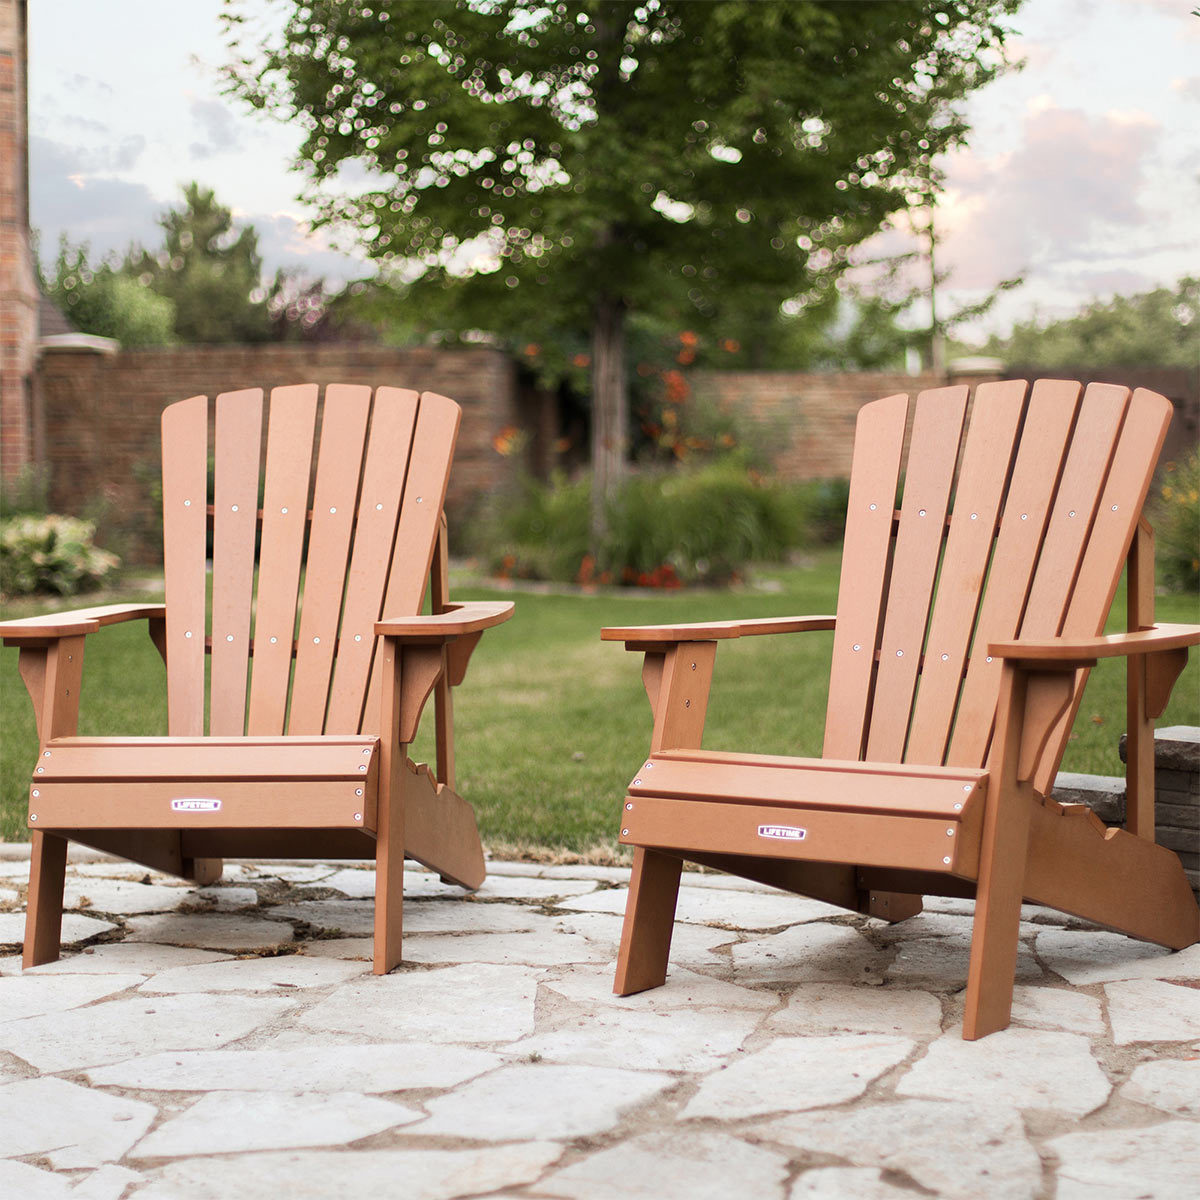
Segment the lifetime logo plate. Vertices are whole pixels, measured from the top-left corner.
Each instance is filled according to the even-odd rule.
[[[759,837],[778,840],[801,841],[805,839],[807,832],[804,828],[789,826],[769,824],[759,825],[757,832]]]
[[[220,811],[222,804],[221,799],[195,798],[180,798],[171,800],[170,805],[172,811],[177,812],[202,813],[214,813]]]

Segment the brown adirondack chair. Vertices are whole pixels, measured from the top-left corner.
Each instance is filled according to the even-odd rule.
[[[1021,900],[1051,906],[1167,947],[1182,948],[1200,939],[1200,915],[1177,856],[1154,843],[1153,718],[1161,713],[1200,627],[1154,625],[1153,535],[1140,515],[1171,413],[1170,402],[1149,391],[1072,382],[1012,382],[979,385],[965,437],[967,386],[921,392],[913,407],[901,509],[894,511],[911,404],[904,394],[867,404],[858,417],[837,616],[604,629],[602,636],[646,653],[643,677],[654,715],[651,747],[624,800],[620,840],[636,849],[614,990],[622,995],[661,985],[665,978],[682,859],[694,861],[895,922],[920,911],[922,893],[976,898],[963,1037],[976,1039],[1009,1024]],[[811,759],[724,752],[700,748],[717,642],[742,636],[835,629],[823,757]],[[1049,797],[1090,665],[1115,654],[1128,656],[1128,829],[1107,829],[1085,805],[1061,805]],[[1129,573],[1128,634],[1100,637],[1126,559]]]
[[[318,386],[303,385],[272,390],[261,493],[263,390],[221,393],[212,408],[204,395],[171,404],[162,417],[165,604],[102,607],[0,624],[4,643],[20,645],[20,671],[34,703],[40,747],[30,792],[32,860],[23,961],[27,967],[58,958],[67,845],[72,840],[204,883],[220,876],[223,856],[375,859],[374,971],[384,974],[400,961],[404,852],[468,889],[484,881],[483,855],[472,808],[455,793],[451,695],[483,630],[510,617],[511,603],[450,604],[443,505],[460,418],[459,405],[439,395],[385,387],[329,385],[324,396],[317,438]],[[167,667],[168,737],[75,737],[85,639],[104,625],[142,618]],[[407,758],[424,703],[435,692],[437,774]],[[210,419],[215,427],[213,496],[206,494]],[[207,598],[207,537],[212,532],[211,606]],[[420,615],[428,579],[433,614]]]

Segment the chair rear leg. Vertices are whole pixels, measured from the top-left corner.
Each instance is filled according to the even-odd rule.
[[[27,902],[27,912],[22,964],[26,968],[56,961],[60,955],[64,884],[68,842],[65,838],[37,831],[32,836],[31,865]]]
[[[627,995],[662,985],[665,981],[682,866],[682,858],[636,846],[613,992],[619,995]]]

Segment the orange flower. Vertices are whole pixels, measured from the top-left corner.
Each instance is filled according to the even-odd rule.
[[[520,432],[517,427],[511,425],[505,427],[496,434],[492,440],[492,444],[495,451],[504,457],[512,454]]]
[[[690,393],[690,386],[680,371],[672,369],[664,373],[663,377],[666,388],[666,398],[668,403],[679,404],[686,400]]]
[[[523,352],[526,357],[533,358],[537,357],[541,351],[540,345],[533,343],[529,343],[523,348]]]
[[[698,343],[698,337],[693,331],[682,331],[679,336],[679,340],[684,346],[693,347]]]
[[[575,355],[572,360],[573,365],[580,368],[585,368],[590,366],[590,356],[583,353]]]
[[[740,343],[735,339],[726,339],[722,342],[722,346],[725,351],[731,353],[736,353],[741,350]]]
[[[695,351],[690,349],[683,349],[677,356],[677,361],[684,365],[689,365],[696,359]]]

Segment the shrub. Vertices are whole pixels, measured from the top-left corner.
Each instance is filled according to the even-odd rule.
[[[1159,579],[1169,590],[1195,593],[1200,587],[1200,449],[1194,449],[1183,462],[1166,464],[1150,514],[1156,532],[1156,554]]]
[[[71,517],[53,514],[46,516],[20,516],[0,521],[0,593],[10,596],[47,592],[67,596],[100,585],[120,563],[117,556],[93,545],[94,524]]]
[[[521,578],[671,587],[694,583],[724,583],[742,574],[749,562],[782,559],[800,540],[803,507],[793,490],[761,478],[733,456],[697,469],[650,472],[628,479],[607,509],[607,534],[595,558],[589,551],[590,482],[556,479],[549,486],[526,480],[517,499],[500,509],[488,534],[490,564],[500,575]]]

